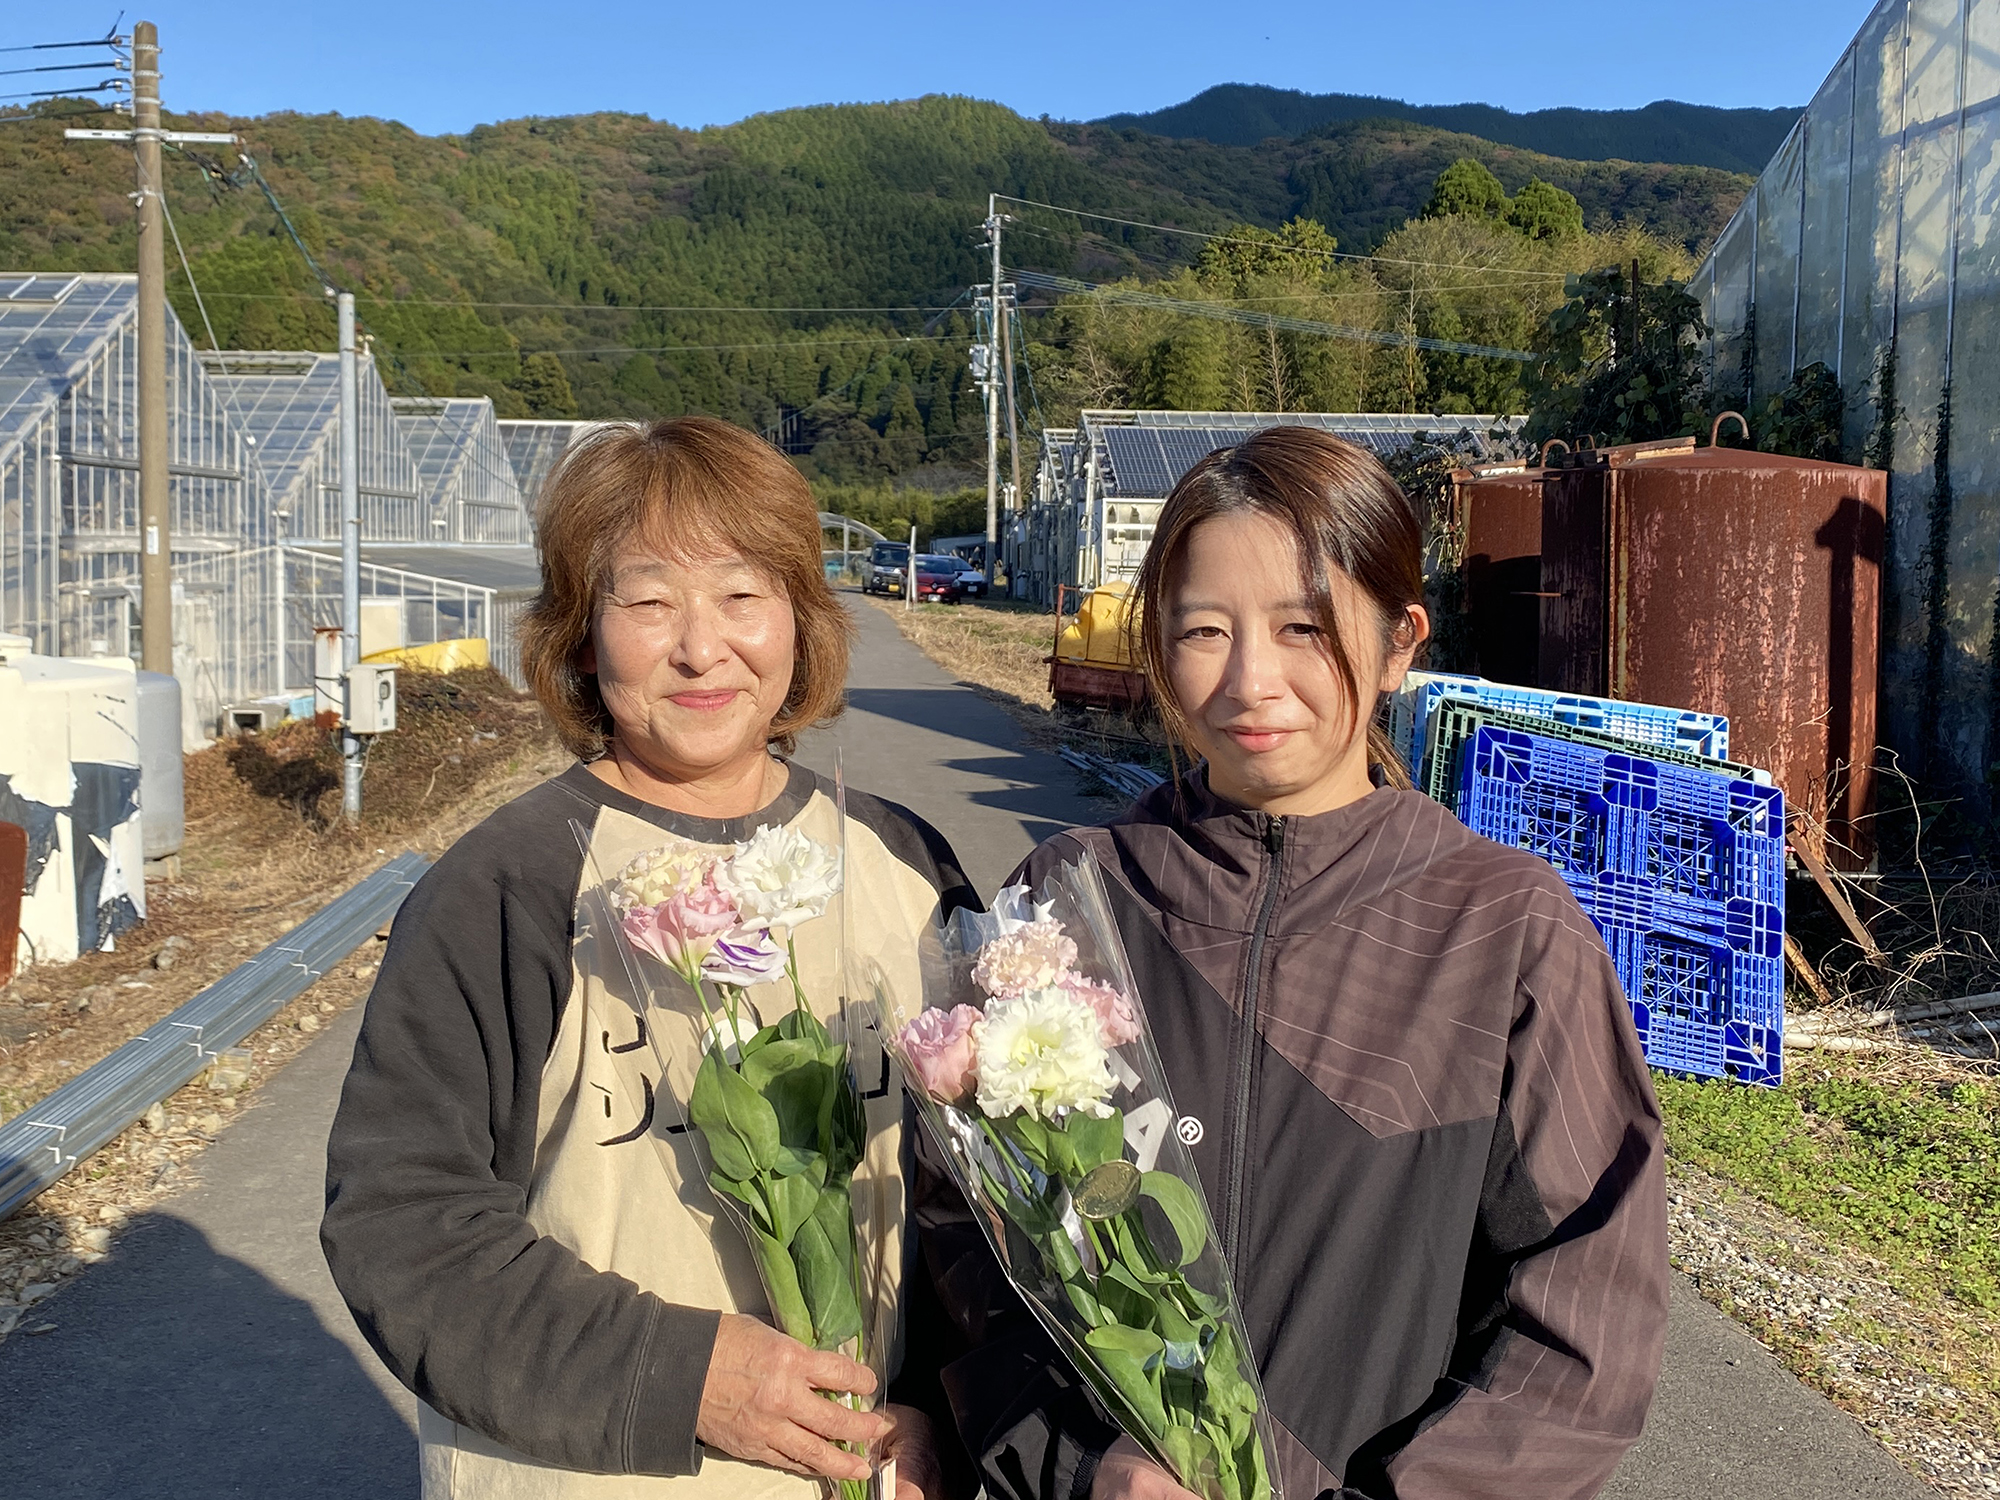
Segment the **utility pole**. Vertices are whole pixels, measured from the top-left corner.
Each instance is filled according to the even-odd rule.
[[[174,672],[169,463],[167,422],[164,221],[162,202],[158,42],[156,25],[141,20],[133,27],[133,137],[137,167],[136,200],[138,224],[138,323],[137,327],[142,665],[145,670],[170,675]]]
[[[343,683],[342,750],[344,766],[343,815],[350,824],[358,822],[361,813],[362,745],[353,725],[352,694],[356,691],[350,672],[360,660],[360,538],[358,412],[358,379],[355,343],[355,306],[352,292],[337,292],[339,383],[339,453],[342,512],[341,550],[342,566],[342,673]]]
[[[131,35],[133,123],[131,130],[66,129],[65,139],[124,142],[133,145],[136,165],[134,201],[137,209],[137,372],[141,611],[141,666],[148,671],[173,674],[172,541],[166,366],[165,235],[161,143],[234,144],[238,138],[232,133],[165,131],[161,129],[159,47],[155,23],[136,22]]]
[[[1007,304],[999,309],[1001,368],[1003,375],[1012,483],[1009,489],[1006,509],[1010,531],[1021,502],[1021,474],[1014,361],[1011,342],[1012,310],[1011,296]],[[1009,583],[1010,594],[1013,587],[1013,574],[1010,568]]]
[[[1001,314],[1002,232],[1003,218],[997,210],[997,194],[989,194],[989,213],[985,222],[991,253],[991,291],[986,393],[987,447],[987,491],[985,541],[985,572],[989,595],[994,584],[998,534],[998,371],[993,367],[1000,345],[998,334]]]

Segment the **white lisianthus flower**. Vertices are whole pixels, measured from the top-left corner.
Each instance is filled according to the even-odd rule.
[[[839,853],[790,828],[765,824],[716,867],[714,877],[718,888],[738,904],[746,926],[793,928],[822,914],[842,883]]]
[[[1089,1006],[1063,990],[1051,987],[989,1005],[977,1033],[977,1105],[990,1118],[1000,1118],[1020,1110],[1043,1120],[1052,1120],[1062,1111],[1077,1111],[1102,1118],[1112,1113],[1107,1101],[1115,1088],[1096,1015]]]
[[[691,895],[702,886],[714,859],[712,851],[688,843],[674,843],[640,854],[626,864],[613,882],[613,898],[620,911],[657,906],[677,896]]]

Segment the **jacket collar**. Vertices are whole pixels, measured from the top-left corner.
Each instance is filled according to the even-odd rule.
[[[1274,816],[1239,806],[1215,793],[1209,784],[1205,763],[1175,782],[1170,781],[1147,795],[1138,810],[1142,816],[1176,825],[1185,839],[1205,856],[1231,868],[1256,869],[1266,857]],[[1283,844],[1287,853],[1288,885],[1296,886],[1326,873],[1377,832],[1392,815],[1403,794],[1380,786],[1355,802],[1322,814],[1284,816]]]

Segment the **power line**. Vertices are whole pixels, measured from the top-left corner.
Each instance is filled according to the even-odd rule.
[[[957,303],[930,305],[827,307],[774,307],[703,305],[634,304],[630,305],[481,301],[477,300],[382,297],[356,292],[357,301],[368,301],[380,306],[415,306],[449,308],[527,309],[566,314],[576,312],[798,314],[825,313],[829,314],[947,312]],[[208,294],[215,299],[319,302],[311,293],[240,293],[216,291]]]
[[[1463,271],[1469,268],[1461,265],[1417,261],[1331,250],[1317,250],[1275,242],[1147,223],[1036,201],[997,195],[1001,200],[1024,206],[1040,208],[1077,217],[1210,241],[1326,258],[1442,270]],[[1524,270],[1513,271],[1491,268],[1497,274],[1564,280],[1567,273]]]
[[[114,29],[104,37],[90,40],[18,45],[0,47],[0,53],[14,53],[38,50],[56,50],[72,48],[101,48],[116,49],[122,44]]]
[[[670,345],[666,346],[623,346],[592,348],[439,350],[409,349],[410,357],[502,357],[545,353],[577,357],[593,355],[809,348],[845,345],[887,345],[958,342],[958,335],[918,336],[886,334],[870,338],[808,339],[755,343]],[[387,342],[379,333],[376,339]]]

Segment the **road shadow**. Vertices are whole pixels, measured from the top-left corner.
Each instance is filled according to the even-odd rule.
[[[0,1451],[4,1451],[8,1500],[97,1500],[110,1495],[172,1500],[284,1496],[289,1500],[415,1497],[419,1488],[414,1432],[349,1349],[326,1331],[308,1303],[281,1290],[254,1269],[216,1251],[198,1228],[166,1213],[134,1220],[104,1270],[125,1273],[85,1275],[37,1308],[23,1326],[56,1325],[46,1336],[13,1335],[0,1345]]]

